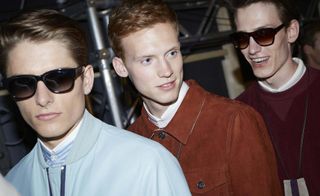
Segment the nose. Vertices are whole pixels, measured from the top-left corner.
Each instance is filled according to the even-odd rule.
[[[159,66],[159,76],[165,78],[170,78],[173,73],[172,66],[168,60],[166,59],[162,59]]]
[[[52,93],[45,85],[42,81],[38,81],[37,86],[37,87],[34,97],[35,95],[35,98],[36,104],[42,107],[46,107],[48,105],[53,102],[53,98]]]
[[[249,50],[249,54],[254,54],[261,51],[261,46],[252,38],[254,37],[250,37],[249,41],[248,50]]]

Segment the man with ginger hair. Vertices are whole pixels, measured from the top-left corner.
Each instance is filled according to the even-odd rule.
[[[167,148],[177,157],[184,172],[193,195],[211,196],[218,195],[257,195],[262,196],[281,195],[281,190],[278,180],[275,158],[265,125],[259,114],[250,107],[235,101],[207,92],[194,81],[183,81],[183,68],[182,55],[180,49],[178,23],[175,13],[161,0],[126,0],[111,12],[108,32],[110,43],[116,55],[112,61],[115,70],[120,77],[129,77],[141,95],[143,102],[143,106],[140,117],[130,126],[129,130],[159,142]]]

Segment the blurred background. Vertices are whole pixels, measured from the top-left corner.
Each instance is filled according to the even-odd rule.
[[[251,69],[239,51],[235,50],[229,39],[229,34],[235,30],[231,9],[227,0],[164,0],[176,11],[180,24],[180,38],[184,60],[184,79],[193,79],[209,91],[225,97],[234,98],[241,93],[254,78],[252,74]],[[119,4],[122,0],[2,0],[0,8],[0,23],[4,22],[22,11],[27,10],[47,8],[59,10],[64,14],[78,21],[87,33],[90,49],[89,62],[94,66],[95,74],[95,82],[93,91],[87,98],[87,107],[93,115],[110,124],[124,128],[134,121],[139,114],[141,106],[141,101],[137,93],[129,80],[117,77],[112,68],[111,61],[113,53],[109,46],[107,39],[107,29],[109,14],[113,7]],[[32,129],[24,122],[19,113],[15,104],[5,90],[0,85],[0,170],[3,175],[32,148],[36,141],[36,136]],[[320,6],[319,0],[296,0],[295,3],[301,14],[301,26],[308,22],[319,18]],[[294,47],[294,56],[300,56],[299,41]]]

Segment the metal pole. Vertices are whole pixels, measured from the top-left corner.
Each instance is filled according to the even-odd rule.
[[[197,32],[197,35],[202,35],[206,32],[204,32],[206,27],[207,26],[209,21],[210,21],[210,17],[212,17],[212,15],[211,15],[213,10],[215,6],[216,0],[211,0],[209,6],[203,19],[201,23]]]
[[[114,125],[118,127],[123,128],[123,124],[121,120],[121,113],[119,107],[118,99],[116,98],[113,79],[111,73],[110,65],[111,63],[110,54],[108,50],[106,49],[101,31],[94,0],[87,0],[88,13],[90,26],[91,27],[91,31],[93,35],[93,40],[95,44],[95,48],[97,52],[99,59],[100,63],[99,64],[99,69],[106,89],[110,107],[112,115],[114,121]]]

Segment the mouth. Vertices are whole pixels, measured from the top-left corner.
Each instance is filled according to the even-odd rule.
[[[48,121],[53,119],[59,116],[60,114],[61,113],[57,113],[51,112],[53,113],[45,113],[37,115],[36,116],[37,119],[41,121]]]
[[[268,61],[269,57],[260,57],[256,58],[250,58],[253,63],[256,64],[260,64],[264,63]]]
[[[168,82],[158,86],[160,88],[164,90],[169,90],[173,88],[174,88],[175,84],[175,79],[174,81]]]

